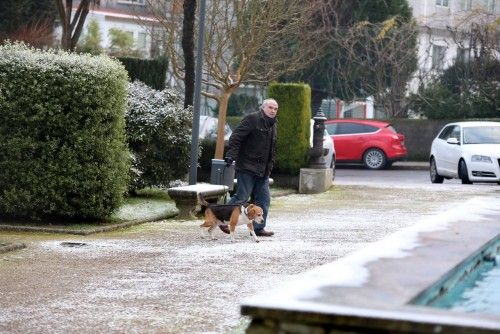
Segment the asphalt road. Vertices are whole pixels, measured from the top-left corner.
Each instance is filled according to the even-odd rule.
[[[369,170],[359,166],[346,165],[342,166],[337,166],[335,176],[334,183],[341,185],[359,185],[384,186],[392,186],[403,187],[407,186],[428,188],[433,189],[440,190],[459,187],[464,189],[478,187],[500,187],[495,183],[475,183],[472,185],[462,185],[459,179],[444,180],[444,184],[432,184],[429,175],[429,171],[420,164],[413,169],[409,166],[395,166],[386,170]]]

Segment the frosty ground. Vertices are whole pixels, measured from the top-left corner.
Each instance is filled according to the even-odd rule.
[[[413,187],[396,187],[338,184],[328,192],[315,195],[292,195],[273,198],[268,226],[277,234],[271,238],[261,238],[261,243],[254,243],[243,227],[237,230],[237,242],[231,243],[228,236],[220,233],[215,241],[201,238],[197,220],[181,221],[173,219],[136,226],[129,229],[83,237],[40,233],[2,233],[3,237],[28,244],[26,249],[0,255],[0,333],[7,333],[206,333],[243,333],[249,320],[239,315],[239,302],[244,298],[272,290],[295,275],[322,264],[331,262],[401,229],[461,205],[467,199],[478,197],[491,198],[498,195],[498,186],[475,185],[467,187],[461,185]],[[86,244],[80,247],[64,247],[63,242],[80,242]]]

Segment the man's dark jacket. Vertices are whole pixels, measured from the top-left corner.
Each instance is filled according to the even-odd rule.
[[[229,147],[226,156],[235,159],[236,163],[236,171],[241,171],[262,177],[268,177],[273,167],[275,159],[276,137],[276,121],[266,116],[262,110],[246,115],[233,132],[229,140]]]

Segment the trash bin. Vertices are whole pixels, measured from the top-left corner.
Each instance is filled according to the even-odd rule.
[[[235,168],[235,161],[229,166],[227,166],[224,160],[218,159],[212,159],[210,182],[211,184],[222,185],[226,185],[231,192],[233,189],[234,184]]]

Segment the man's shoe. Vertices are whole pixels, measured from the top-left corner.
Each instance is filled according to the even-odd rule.
[[[227,234],[230,234],[230,229],[229,231],[228,225],[219,225],[219,227],[221,230],[223,232]]]
[[[269,237],[274,235],[274,232],[270,231],[267,231],[263,229],[261,230],[256,230],[255,233],[257,236]]]

